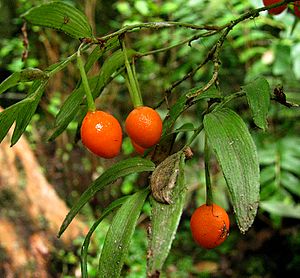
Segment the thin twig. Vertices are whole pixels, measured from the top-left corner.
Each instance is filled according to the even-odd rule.
[[[172,90],[182,83],[182,82],[195,75],[197,71],[203,67],[209,60],[213,61],[214,68],[212,78],[201,88],[192,94],[188,96],[189,98],[187,101],[192,104],[192,99],[196,97],[202,93],[208,90],[211,86],[217,82],[218,78],[218,74],[220,66],[219,56],[220,54],[220,50],[226,38],[229,33],[236,25],[245,20],[259,16],[259,12],[272,9],[271,8],[280,6],[284,3],[285,4],[295,2],[294,0],[286,0],[279,3],[257,9],[251,10],[242,15],[236,19],[231,21],[224,25],[217,28],[212,32],[206,32],[206,36],[213,35],[225,29],[224,33],[221,36],[216,43],[209,52],[204,61],[194,69],[189,72],[182,78],[173,83],[169,88],[165,90],[165,95],[163,99],[157,104],[157,107],[161,106],[165,99],[171,94]]]
[[[220,55],[220,51],[226,38],[228,34],[232,28],[232,26],[228,26],[219,39],[212,50],[213,54],[210,54],[211,58],[213,62],[214,68],[212,77],[205,86],[195,92],[194,92],[190,95],[188,95],[188,101],[198,96],[202,93],[206,91],[217,81],[219,72],[220,65],[220,61],[219,57]]]
[[[26,25],[26,22],[24,22],[21,29],[23,38],[23,42],[24,50],[22,54],[22,61],[25,61],[28,57],[29,42],[28,37]]]
[[[98,41],[102,43],[105,42],[114,37],[118,37],[123,35],[128,32],[133,32],[137,30],[146,29],[155,29],[155,30],[163,28],[178,27],[191,29],[196,30],[210,30],[210,31],[214,30],[216,31],[220,29],[220,27],[212,25],[198,25],[180,22],[165,21],[163,22],[155,22],[139,23],[125,26],[117,31],[109,34],[102,37],[97,38]]]

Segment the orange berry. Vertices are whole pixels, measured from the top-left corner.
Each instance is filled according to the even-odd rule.
[[[119,154],[122,143],[122,130],[120,125],[117,119],[110,114],[102,111],[95,111],[93,112],[88,112],[83,120],[81,128],[81,138],[82,142],[90,151],[99,156],[105,158],[113,158]]]
[[[138,154],[143,155],[146,149],[142,147],[133,141],[131,139],[131,143],[134,148],[134,149]]]
[[[131,140],[131,142],[136,152],[142,155],[143,155],[146,149],[138,145],[138,144]]]
[[[277,15],[283,12],[287,7],[287,5],[281,5],[283,6],[278,6],[280,7],[273,8],[269,10],[268,11],[269,14]],[[281,2],[283,1],[281,0],[263,0],[264,7],[265,6],[267,6]]]
[[[214,248],[218,246],[225,241],[229,234],[229,226],[230,224],[228,215],[225,210],[221,207],[215,204],[209,205],[204,204],[196,209],[193,214],[190,221],[190,226],[193,238],[198,244],[204,248],[209,249]]]
[[[297,17],[300,18],[300,1],[296,1],[294,4],[294,12]]]
[[[161,136],[162,130],[162,121],[158,113],[153,109],[149,107],[144,106],[140,106],[131,111],[128,116],[125,122],[125,127],[127,133],[131,139],[133,141],[140,146],[144,148],[149,148],[153,146],[159,142]]]

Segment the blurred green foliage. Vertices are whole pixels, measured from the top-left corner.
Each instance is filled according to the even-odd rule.
[[[203,139],[201,135],[192,147],[197,159],[188,162],[186,169],[187,184],[191,189],[189,200],[165,268],[168,277],[264,277],[279,277],[278,273],[300,273],[299,267],[300,261],[299,253],[300,239],[299,219],[300,215],[300,108],[289,108],[273,102],[269,114],[269,127],[267,133],[255,129],[252,134],[258,147],[261,167],[261,208],[252,232],[245,236],[240,236],[232,218],[231,235],[223,245],[212,251],[202,250],[193,243],[189,230],[189,218],[194,208],[203,203],[205,199],[205,188],[203,164],[201,158],[203,154]],[[267,78],[273,89],[278,85],[282,85],[288,101],[300,104],[300,22],[293,29],[295,18],[289,9],[279,16],[271,17],[265,13],[258,17],[238,25],[229,35],[221,56],[220,88],[225,95],[239,90],[240,86],[260,75]],[[208,1],[204,0],[132,1],[113,0],[109,2],[98,1],[95,11],[95,32],[101,36],[128,24],[152,21],[180,21],[189,23],[222,25],[249,9],[262,6],[262,0],[232,0]],[[48,1],[2,0],[0,4],[0,23],[6,27],[0,29],[0,80],[4,79],[12,72],[28,67],[38,67],[45,68],[48,64],[45,40],[54,38],[53,48],[64,56],[72,52],[77,46],[76,42],[71,42],[62,34],[57,35],[39,28],[28,28],[30,46],[29,58],[23,63],[21,59],[23,48],[20,30],[23,23],[18,16],[31,7]],[[164,91],[175,81],[181,78],[201,62],[214,42],[214,38],[208,37],[184,46],[138,60],[137,65],[138,76],[145,100],[150,105],[155,105],[163,96]],[[144,52],[177,43],[193,34],[189,30],[177,28],[154,31],[131,35],[130,46],[134,49]],[[49,92],[38,112],[38,121],[44,120],[44,125],[39,124],[35,118],[27,130],[37,129],[43,138],[48,138],[49,118],[53,118],[74,84],[76,74],[73,69],[74,78],[62,81],[61,91]],[[135,232],[123,273],[124,277],[145,277],[147,236],[145,227],[141,225]],[[276,258],[268,240],[262,241],[261,248],[253,251],[249,245],[259,236],[255,233],[265,229],[273,236],[280,237],[285,245],[283,248],[291,253],[290,260],[283,266],[275,266],[281,260]],[[53,254],[53,267],[65,277],[72,276],[79,263],[79,251],[60,251]],[[120,107],[115,108],[121,116],[129,110],[125,95],[123,78],[119,78],[108,88],[109,92],[102,96],[103,105],[114,106],[117,102]],[[89,252],[89,277],[96,277],[99,252],[109,225],[104,221],[96,231]],[[214,162],[212,177],[216,202],[230,209],[225,187],[225,182],[218,165]],[[76,130],[76,125],[69,125],[67,142],[56,146],[56,156],[65,163],[71,163],[74,157],[69,151],[76,151],[73,142]],[[183,91],[205,83],[209,78],[211,67],[205,67],[198,72],[194,78],[182,83],[174,92],[173,102]],[[5,107],[9,103],[14,103],[24,96],[26,83],[0,96],[0,105]],[[124,179],[114,194],[130,194],[136,190],[137,175],[131,175]],[[95,172],[103,172],[102,166],[81,156],[76,162],[83,166],[85,174],[92,176]],[[187,112],[178,121],[178,126],[188,122],[195,122],[204,108],[203,104],[198,104],[197,108]],[[96,204],[82,212],[91,224],[99,212],[99,203],[96,199]],[[249,126],[254,126],[242,100],[235,108],[248,120]],[[80,191],[80,173],[72,180],[65,190]],[[126,156],[134,152],[129,140],[123,141],[123,150]],[[88,1],[67,1],[80,9],[89,6]],[[39,144],[38,136],[30,134],[30,140],[35,146]],[[145,207],[142,217],[149,216],[149,207]],[[77,172],[78,165],[73,164],[69,171]],[[237,253],[240,249],[244,252],[240,261]],[[184,133],[181,137],[188,137],[189,133]],[[105,204],[109,196],[101,200]],[[66,196],[69,192],[60,192]],[[200,262],[207,262],[206,267]]]

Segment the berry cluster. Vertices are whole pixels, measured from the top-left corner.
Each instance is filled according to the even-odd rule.
[[[122,129],[117,119],[110,114],[105,112],[96,110],[88,112],[83,120],[81,128],[81,139],[83,144],[93,153],[104,158],[113,158],[119,154],[122,144]],[[126,120],[125,125],[126,131],[130,138],[137,153],[143,154],[146,149],[151,147],[158,143],[160,139],[162,131],[162,121],[158,113],[152,108],[144,106],[140,106],[131,111]]]
[[[94,100],[88,82],[84,67],[80,57],[80,52],[78,52],[78,65],[85,90],[88,107],[88,111],[83,120],[81,127],[81,139],[83,144],[93,153],[104,158],[112,158],[117,156],[120,152],[122,144],[122,129],[120,124],[116,118],[110,114],[103,111],[96,110]],[[143,105],[142,97],[135,74],[135,70],[132,70],[126,54],[126,48],[123,40],[122,47],[124,51],[124,57],[128,78],[126,78],[130,95],[134,108],[127,117],[125,123],[125,129],[136,152],[143,155],[146,149],[150,148],[157,144],[161,137],[163,125],[159,114],[153,109]],[[206,204],[199,207],[193,214],[190,223],[193,238],[201,246],[208,249],[216,247],[226,240],[229,233],[229,218],[225,210],[217,205],[212,203],[212,198],[209,197]],[[210,184],[210,180],[206,174],[207,195],[212,197]]]
[[[283,12],[287,7],[287,6],[288,5],[284,4],[277,7],[273,8],[272,8],[268,10],[268,13],[272,15],[277,15]],[[299,18],[300,18],[300,1],[295,1],[293,4],[294,12],[295,16]],[[266,6],[272,5],[283,1],[281,0],[263,0],[263,4]]]

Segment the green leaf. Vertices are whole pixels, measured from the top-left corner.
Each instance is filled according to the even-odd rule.
[[[76,60],[77,56],[77,52],[74,53],[66,58],[62,60],[47,67],[44,71],[51,77],[56,73],[59,71],[61,71],[69,65],[72,61]],[[85,47],[87,47],[86,45]]]
[[[0,144],[4,138],[7,134],[10,128],[13,124],[15,120],[15,116],[18,106],[17,108],[16,104],[11,106],[0,113],[0,127],[1,125],[0,132]]]
[[[16,124],[12,137],[11,141],[11,145],[12,145],[16,144],[19,139],[24,132],[26,128],[30,122],[36,110],[44,91],[47,81],[39,82],[41,81],[36,81],[36,86],[34,83],[31,88],[31,89],[35,89],[36,87],[36,90],[32,92],[29,92],[29,97],[26,99],[30,100],[30,103],[25,102],[27,103],[20,104],[16,114]]]
[[[276,148],[275,144],[271,144],[266,148],[260,148],[259,151],[259,160],[261,165],[268,165],[272,164],[276,162]]]
[[[288,204],[286,204],[281,201],[269,200],[271,201],[263,201],[260,203],[260,207],[265,210],[272,214],[275,214],[282,217],[286,217],[300,219],[300,205]]]
[[[192,100],[196,102],[204,99],[218,99],[222,98],[222,97],[219,90],[214,87],[210,87],[208,90],[202,93],[196,97]],[[202,88],[202,86],[200,86],[192,89],[187,92],[187,95],[192,95],[198,90]]]
[[[300,137],[294,136],[285,136],[287,137],[283,138],[282,143],[281,145],[283,146],[282,151],[286,150],[286,151],[288,150],[291,155],[296,156],[300,158]]]
[[[296,177],[296,176],[289,172],[285,171],[281,171],[281,181],[282,185],[292,193],[300,197],[300,179]]]
[[[164,129],[163,133],[164,135],[168,134],[174,125],[177,119],[181,114],[186,109],[188,108],[188,104],[187,102],[188,98],[192,95],[197,91],[202,88],[201,86],[190,89],[181,96],[180,97],[173,106],[171,106],[168,116],[164,122]],[[193,102],[197,102],[206,99],[217,99],[221,98],[220,92],[216,89],[214,88],[210,88],[210,89],[204,92],[195,98],[194,97]]]
[[[40,5],[41,6],[34,7],[22,15],[25,20],[33,25],[52,28],[57,30],[62,31],[74,38],[79,39],[85,38],[89,38],[93,37],[92,33],[92,29],[89,23],[87,17],[83,13],[72,6],[63,2],[57,1],[52,2]]]
[[[63,132],[75,117],[78,111],[80,105],[83,99],[85,93],[84,90],[83,86],[80,86],[80,87],[74,90],[63,104],[60,110],[57,115],[55,123],[55,129],[53,133],[51,135],[48,140],[51,141],[53,140]]]
[[[243,51],[239,56],[240,61],[243,63],[245,63],[251,59],[252,59],[258,56],[260,57],[262,55],[266,52],[266,48],[265,47],[253,46],[250,48],[248,48]]]
[[[148,259],[147,273],[154,275],[156,272],[161,270],[170,250],[172,242],[173,242],[185,202],[186,190],[184,179],[184,174],[185,156],[183,152],[179,152],[165,159],[156,169],[157,173],[161,178],[169,174],[169,177],[165,179],[166,183],[165,186],[168,187],[172,183],[177,182],[172,190],[172,204],[165,204],[158,202],[153,198],[151,198],[152,211],[151,216],[151,220],[152,226],[151,230],[148,254],[151,254]],[[174,171],[178,173],[175,180],[173,175]],[[164,168],[159,168],[161,164]],[[156,174],[153,171],[152,175]],[[152,177],[151,182],[152,184]]]
[[[12,74],[3,81],[0,85],[0,94],[4,92],[8,89],[18,84],[20,80],[20,72],[15,72]]]
[[[53,133],[50,137],[49,140],[53,140],[63,132],[75,117],[79,110],[80,105],[82,102],[85,95],[85,93],[83,85],[81,84],[78,88],[74,90],[63,104],[61,108],[56,117],[55,125],[55,129]],[[91,90],[94,90],[98,80],[97,76],[96,76],[89,79],[89,83]]]
[[[293,62],[293,71],[295,75],[297,80],[299,80],[300,78],[300,62],[298,58],[300,55],[300,44],[299,42],[297,43],[293,43],[293,45],[291,47],[291,54]],[[295,19],[296,21],[296,18]]]
[[[163,136],[169,133],[170,133],[170,131],[173,127],[177,119],[183,111],[187,108],[186,101],[186,95],[182,95],[176,102],[173,106],[171,106],[168,117],[166,117],[164,122],[163,123]]]
[[[96,91],[100,91],[106,86],[112,75],[114,73],[120,68],[124,65],[125,61],[124,60],[124,56],[123,51],[120,49],[116,51],[108,58],[104,62],[100,72],[98,84],[96,90]],[[132,49],[127,49],[127,57],[130,59],[133,55],[137,53],[137,52]]]
[[[279,43],[276,45],[274,45],[274,54],[276,58],[273,64],[273,70],[272,72],[274,76],[282,75],[293,74],[292,68],[293,68],[292,64],[293,64],[292,60],[293,58],[291,55],[291,46],[286,44]]]
[[[124,263],[124,260],[128,252],[129,245],[134,232],[137,221],[144,203],[149,193],[149,189],[145,189],[147,190],[142,190],[129,197],[126,201],[118,211],[113,219],[110,227],[107,233],[104,244],[99,261],[98,276],[104,278],[119,277]]]
[[[25,82],[37,80],[46,80],[49,78],[48,74],[41,70],[37,68],[26,68],[20,72],[20,80],[21,82]]]
[[[48,79],[48,75],[44,72],[39,69],[35,68],[28,68],[19,72],[15,72],[3,81],[0,85],[0,94],[4,92],[8,89],[16,85],[21,82],[25,82],[29,81],[40,80],[44,79],[44,80]]]
[[[282,152],[281,163],[281,168],[285,170],[289,171],[295,174],[300,176],[300,158],[290,153],[284,152]]]
[[[114,201],[102,212],[101,216],[93,225],[90,229],[86,236],[83,244],[81,250],[81,264],[82,278],[88,278],[87,263],[87,262],[88,249],[90,241],[92,235],[96,229],[105,217],[115,209],[123,204],[128,198],[128,196],[124,196]]]
[[[142,14],[144,16],[145,16],[149,15],[150,9],[149,11],[149,7],[147,2],[142,0],[138,0],[134,2],[134,5],[138,12]]]
[[[32,86],[26,98],[11,106],[0,113],[0,127],[1,125],[0,133],[0,143],[8,132],[13,123],[16,121],[16,124],[11,141],[11,145],[13,145],[18,141],[20,137],[24,132],[32,117],[36,109],[42,95],[44,91],[44,87],[47,85],[47,81],[35,81]]]
[[[60,228],[58,235],[59,238],[65,230],[79,211],[97,192],[101,190],[106,186],[112,183],[119,178],[123,177],[132,173],[137,173],[147,171],[153,171],[155,167],[154,163],[152,161],[145,159],[136,157],[120,161],[107,170],[92,183],[86,191],[82,194],[77,202],[73,206],[64,220]]]
[[[248,129],[242,119],[233,111],[227,108],[224,108],[208,114],[204,117],[204,128],[209,140],[210,144],[214,151],[221,167],[226,180],[232,203],[236,217],[237,223],[241,232],[247,231],[252,224],[256,215],[259,199],[259,182],[260,178],[259,173],[259,166],[256,148]]]
[[[175,130],[174,129],[174,133],[185,132],[195,131],[195,128],[193,124],[191,123],[186,123],[184,124]]]
[[[247,46],[245,45],[253,44],[253,42],[263,40],[269,39],[273,39],[273,37],[271,34],[264,32],[263,32],[256,30],[250,30],[252,31],[247,34],[239,34],[239,36],[235,38],[235,39],[232,43],[232,45],[235,49],[243,47]]]
[[[262,168],[262,170],[260,172],[260,184],[262,185],[266,183],[268,183],[274,180],[276,176],[276,172],[275,165],[269,165],[269,166]]]
[[[267,116],[269,108],[270,102],[270,87],[268,81],[264,78],[261,77],[256,79],[252,82],[251,83],[244,86],[243,85],[243,90],[245,91],[248,102],[253,116],[254,123],[259,127],[264,130],[267,128]]]
[[[88,73],[92,67],[96,62],[97,61],[102,57],[104,53],[104,49],[99,47],[98,44],[89,55],[88,54],[87,60],[84,67],[85,71]]]

